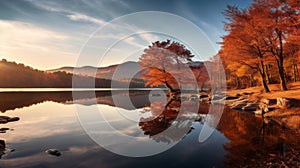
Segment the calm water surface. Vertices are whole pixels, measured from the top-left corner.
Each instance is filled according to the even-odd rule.
[[[163,97],[156,95],[153,102],[153,97],[149,96],[149,91],[133,91],[129,93],[120,91],[113,93],[119,101],[115,103],[110,91],[97,91],[94,95],[89,92],[83,92],[73,100],[71,91],[43,92],[28,92],[0,92],[0,109],[2,116],[19,117],[19,121],[0,124],[0,128],[9,128],[10,130],[0,134],[0,139],[5,142],[5,149],[1,149],[0,167],[138,167],[237,167],[252,159],[259,161],[265,156],[271,154],[283,154],[287,150],[299,144],[299,138],[292,133],[283,130],[276,125],[264,125],[262,119],[251,114],[225,109],[219,124],[207,141],[199,143],[198,138],[209,108],[209,104],[201,104],[197,110],[199,115],[196,120],[189,117],[182,117],[183,127],[190,129],[185,136],[166,135],[162,136],[155,136],[167,129],[176,118],[176,110],[181,104],[177,102],[172,102],[167,109],[157,115],[153,108],[145,114],[145,110],[150,106],[157,107],[165,102]],[[153,156],[138,158],[126,157],[115,154],[103,148],[93,141],[85,132],[81,126],[76,113],[76,105],[86,111],[86,115],[97,107],[100,113],[104,113],[109,117],[110,123],[122,133],[132,136],[144,137],[156,143],[167,143],[178,142],[175,146],[164,152]],[[131,115],[138,121],[132,123],[116,114],[121,111]],[[63,154],[59,157],[50,155],[44,152],[50,148],[56,148]],[[122,101],[130,95],[132,105]],[[100,136],[106,136],[107,133],[99,131]],[[193,103],[191,100],[184,103]],[[145,150],[141,146],[139,150]]]

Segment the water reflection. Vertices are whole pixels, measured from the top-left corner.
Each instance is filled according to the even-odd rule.
[[[254,116],[251,114],[240,112],[235,112],[228,110],[222,114],[223,115],[218,127],[218,130],[224,134],[230,141],[224,144],[224,148],[227,152],[224,162],[227,165],[231,167],[246,167],[247,165],[262,166],[268,163],[273,163],[269,165],[271,166],[275,162],[286,162],[288,158],[285,158],[286,155],[294,150],[299,150],[300,139],[298,134],[294,131],[283,128],[275,123],[265,121],[264,118]]]
[[[157,142],[161,142],[168,143],[180,141],[184,137],[188,134],[194,129],[193,124],[195,121],[200,122],[202,125],[206,114],[208,113],[209,105],[205,104],[199,104],[199,102],[191,101],[185,101],[181,102],[180,100],[172,100],[167,102],[152,102],[149,106],[145,107],[143,113],[148,112],[152,114],[146,118],[142,117],[140,120],[139,125],[144,132],[144,134],[148,136]],[[184,113],[180,113],[181,109]]]
[[[298,134],[290,130],[281,127],[271,122],[267,123],[265,119],[246,113],[226,109],[213,135],[205,143],[199,144],[198,137],[205,120],[214,118],[208,115],[209,104],[194,105],[200,102],[191,101],[151,102],[147,91],[131,92],[131,101],[138,110],[131,110],[132,107],[122,103],[114,104],[110,92],[96,92],[96,99],[83,93],[80,99],[72,100],[72,93],[68,92],[16,93],[0,93],[0,110],[11,118],[16,116],[20,117],[20,121],[6,123],[6,126],[15,130],[1,134],[0,143],[0,155],[3,159],[0,163],[0,167],[97,167],[101,165],[105,167],[161,167],[163,162],[165,167],[195,167],[195,165],[202,167],[243,167],[251,165],[262,166],[266,160],[272,161],[278,159],[284,159],[289,156],[291,151],[299,150],[300,139]],[[179,142],[176,146],[165,152],[155,156],[143,158],[130,158],[116,155],[102,148],[96,144],[85,134],[77,120],[73,104],[92,105],[90,99],[97,100],[98,106],[105,109],[103,113],[111,114],[111,119],[116,119],[113,114],[115,109],[122,109],[128,113],[134,113],[139,118],[138,123],[128,124],[126,120],[118,119],[113,126],[125,132],[130,132],[130,135],[143,135],[157,143],[168,143]],[[59,159],[47,155],[44,151],[50,148],[57,148],[63,153]],[[116,95],[121,98],[128,96],[123,91]],[[91,106],[84,106],[87,113],[91,110]],[[109,132],[100,132],[101,136],[107,136]],[[16,151],[8,153],[7,148],[16,149]],[[182,114],[178,113],[180,109],[186,112]],[[198,113],[188,113],[196,110]],[[134,150],[146,150],[142,148]]]
[[[28,107],[32,105],[49,101],[65,104],[73,104],[73,103],[85,105],[93,105],[95,101],[99,104],[106,104],[111,106],[115,106],[111,96],[111,91],[98,91],[94,92],[90,91],[81,91],[78,97],[74,101],[72,94],[72,92],[68,91],[56,91],[54,92],[0,92],[0,112],[5,112],[9,110],[12,110],[25,107]],[[148,97],[143,96],[150,91],[137,91],[139,92],[130,91],[130,97],[133,104],[136,108],[142,108],[145,104],[149,104]],[[123,91],[114,91],[114,96],[119,96],[121,100],[123,97],[127,97],[128,91]],[[120,108],[131,110],[133,108],[127,104],[120,104]]]

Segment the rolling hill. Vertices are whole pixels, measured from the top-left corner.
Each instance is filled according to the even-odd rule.
[[[68,68],[66,68],[66,71],[43,71],[32,68],[23,64],[18,64],[14,62],[9,62],[4,59],[0,61],[0,88],[56,88],[87,87],[92,87],[89,85],[91,82],[96,82],[94,87],[101,88],[108,88],[112,87],[112,80],[107,78],[95,78],[88,75],[74,75],[67,71]],[[130,87],[135,88],[139,88],[144,87],[143,81],[133,80],[125,81],[113,80],[113,87],[124,88]],[[91,72],[91,66],[90,69],[86,68],[82,68],[85,70],[81,72],[86,73]],[[75,87],[72,82],[74,79],[78,80]]]
[[[141,76],[143,72],[139,67],[138,63],[130,61],[131,62],[126,62],[121,64],[117,64],[105,67],[93,67],[89,66],[79,67],[64,67],[46,71],[49,72],[60,72],[73,73],[77,75],[84,76],[94,77],[111,80],[123,81],[127,81],[129,79],[142,80]]]

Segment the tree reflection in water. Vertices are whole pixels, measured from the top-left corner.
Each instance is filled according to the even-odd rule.
[[[266,164],[271,164],[268,166],[282,166],[282,162],[283,163],[291,164],[287,161],[296,153],[292,153],[296,150],[300,151],[299,150],[300,139],[298,135],[293,130],[289,130],[280,126],[273,122],[268,122],[262,117],[247,113],[234,111],[227,109],[223,114],[222,118],[218,126],[218,131],[222,132],[230,141],[224,145],[224,149],[228,152],[225,158],[224,163],[231,167],[239,167],[260,166],[258,167],[266,166]]]
[[[222,146],[227,152],[223,161],[225,165],[231,167],[264,166],[268,164],[279,166],[283,163],[287,163],[284,165],[295,165],[291,162],[298,160],[296,156],[300,154],[299,149],[300,139],[298,134],[294,131],[282,127],[272,122],[266,122],[266,119],[252,114],[232,110],[226,107],[221,119],[215,130],[222,133],[229,141]],[[181,116],[178,115],[179,108],[183,105],[178,101],[174,100],[166,108],[164,103],[155,102],[146,108],[145,112],[151,112],[152,116],[145,118],[141,118],[139,124],[144,133],[157,142],[169,143],[179,141],[193,130],[193,123],[198,122],[203,125],[205,119],[206,119],[209,108],[208,104],[199,106],[198,115],[188,115],[188,113]],[[184,103],[194,103],[189,101]],[[194,107],[192,105],[184,107]],[[214,124],[213,120],[209,124]],[[184,109],[188,111],[192,109]]]
[[[141,118],[139,124],[145,135],[150,135],[148,136],[157,142],[171,143],[179,141],[183,138],[193,130],[193,123],[196,121],[201,122],[204,120],[204,116],[198,114],[203,111],[206,115],[208,111],[208,107],[199,105],[199,102],[191,101],[185,101],[181,102],[180,100],[172,100],[167,102],[154,102],[149,106],[145,108],[143,112],[150,112],[152,116],[145,118]]]
[[[167,104],[167,102],[154,102],[150,104],[148,92],[133,92],[130,96],[134,106],[139,109],[144,107],[144,113],[150,113],[150,117],[141,118],[139,122],[139,126],[147,136],[159,143],[170,143],[182,140],[186,136],[192,134],[198,136],[200,132],[193,131],[194,126],[198,131],[198,124],[203,125],[205,120],[209,120],[208,125],[214,127],[220,133],[224,135],[228,142],[222,144],[227,153],[224,157],[224,165],[231,167],[264,167],[270,162],[279,168],[284,163],[289,166],[294,166],[293,162],[300,163],[299,157],[300,153],[300,140],[298,132],[287,129],[271,122],[266,122],[268,118],[264,118],[247,113],[235,111],[226,108],[222,115],[221,119],[216,128],[214,126],[215,122],[213,116],[208,116],[209,109],[217,109],[219,105],[201,104],[197,101],[184,101],[174,100]],[[90,97],[88,93],[83,92],[82,97],[77,100],[72,100],[72,93],[68,92],[37,93],[0,93],[0,111],[4,112],[46,101],[51,101],[66,104],[76,103],[86,105],[91,105],[89,99],[94,99],[97,101],[90,101],[100,104],[105,104],[111,106],[116,106],[123,109],[131,110],[127,104],[114,104],[112,97],[110,92],[96,92],[96,97]],[[7,146],[5,146],[5,142],[0,140],[0,157],[7,151]],[[129,97],[125,93],[121,92],[115,96],[124,97]],[[196,149],[199,145],[190,143]],[[6,124],[7,117],[1,118]],[[150,105],[145,107],[145,103]],[[179,112],[184,110],[184,114]]]

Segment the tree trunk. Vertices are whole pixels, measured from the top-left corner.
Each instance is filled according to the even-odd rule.
[[[252,73],[250,76],[250,87],[254,87],[255,83],[254,85],[254,78]]]
[[[272,82],[270,76],[269,69],[269,65],[266,65],[265,68],[266,76],[268,85],[269,84],[273,83]]]
[[[276,60],[277,62],[278,71],[280,79],[280,82],[281,90],[287,90],[285,75],[283,63],[283,59],[281,58]]]
[[[165,86],[166,86],[170,94],[171,93],[175,93],[176,92],[174,88],[173,90],[173,87],[167,82],[165,82]]]
[[[264,89],[265,92],[267,92],[265,93],[270,92],[269,88],[266,81],[265,69],[264,68],[264,64],[261,60],[261,64],[260,62],[261,65],[261,69],[260,67],[259,70],[261,76],[262,82]]]
[[[240,88],[240,84],[239,79],[236,75],[235,79],[236,81],[236,89],[239,89]]]
[[[283,41],[282,36],[283,36],[281,31],[277,29],[276,30],[277,35],[278,33],[279,45],[280,48],[278,56],[280,58],[276,59],[279,73],[280,79],[281,90],[287,90],[285,75],[284,67],[283,48]]]
[[[294,64],[293,66],[293,70],[294,82],[297,82],[298,70],[297,64]]]
[[[266,80],[265,75],[261,75],[262,77],[262,81],[264,89],[264,90],[267,94],[268,91],[269,93],[270,91],[267,84]]]

